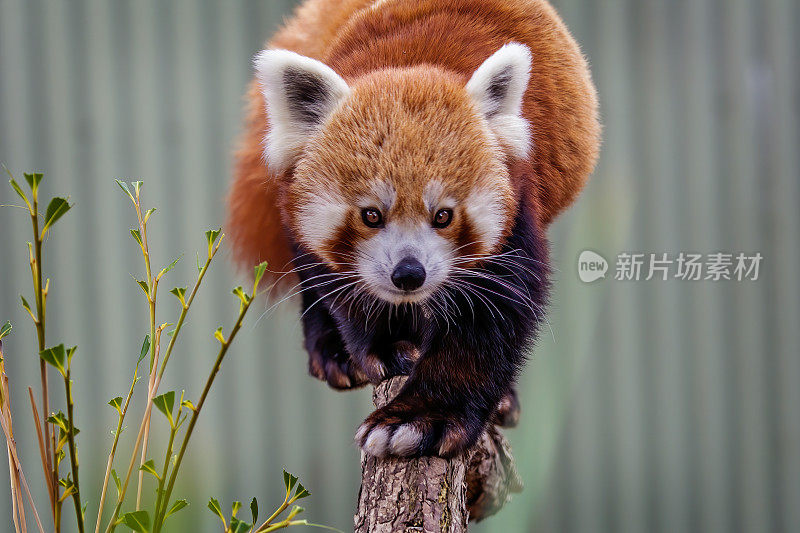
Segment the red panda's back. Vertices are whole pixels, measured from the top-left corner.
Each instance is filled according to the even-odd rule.
[[[518,177],[530,182],[540,222],[545,225],[573,201],[593,169],[598,155],[600,135],[596,93],[590,77],[588,66],[574,40],[552,6],[543,0],[384,0],[376,8],[360,10],[346,23],[321,59],[347,80],[380,68],[433,64],[461,74],[465,83],[479,65],[503,45],[513,41],[528,45],[533,57],[530,80],[523,104],[523,113],[531,124],[533,135],[533,149],[529,162],[516,162],[512,167]]]

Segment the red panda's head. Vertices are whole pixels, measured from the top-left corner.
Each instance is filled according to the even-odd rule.
[[[283,50],[268,50],[257,55],[255,66],[268,109],[269,127],[263,148],[270,172],[285,179],[283,209],[293,238],[321,258],[334,271],[347,271],[373,295],[393,303],[423,301],[445,283],[452,272],[498,250],[511,229],[518,200],[508,170],[509,159],[526,157],[530,148],[529,125],[521,115],[521,103],[528,81],[531,56],[526,46],[509,43],[486,60],[467,81],[454,74],[431,66],[383,69],[353,80],[349,84],[324,63]]]

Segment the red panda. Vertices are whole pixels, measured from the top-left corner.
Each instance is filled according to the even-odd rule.
[[[230,193],[228,224],[237,258],[243,265],[268,260],[274,269],[291,264],[302,299],[302,318],[311,374],[342,390],[400,374],[410,376],[401,392],[390,404],[372,413],[356,432],[356,442],[370,455],[455,455],[474,443],[489,421],[512,424],[518,411],[513,385],[542,319],[549,286],[546,226],[577,196],[595,165],[600,139],[596,95],[584,57],[553,8],[543,0],[307,0],[255,60],[255,78],[249,90],[249,115]]]

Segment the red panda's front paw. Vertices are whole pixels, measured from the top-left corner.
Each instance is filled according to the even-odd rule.
[[[386,406],[373,412],[358,429],[355,436],[355,441],[364,452],[376,457],[437,455],[443,457],[452,457],[466,450],[476,442],[485,426],[485,422],[467,413],[461,413],[447,416],[442,413],[435,412],[435,408],[415,408],[408,406],[396,405],[392,402]]]
[[[386,366],[376,354],[368,353],[359,358],[359,365],[365,375],[367,380],[373,384],[376,385],[388,377]]]
[[[417,348],[409,342],[403,341],[398,341],[393,344],[389,353],[384,353],[383,356],[374,351],[369,351],[363,354],[358,360],[359,365],[367,376],[370,382],[376,385],[388,378],[399,375],[408,375],[419,357],[419,352]]]
[[[360,387],[369,382],[366,375],[344,350],[335,350],[323,345],[322,349],[309,351],[309,373],[313,376],[328,383],[330,387],[341,390]]]

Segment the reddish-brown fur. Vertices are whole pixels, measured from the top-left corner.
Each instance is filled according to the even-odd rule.
[[[435,67],[417,66],[411,68],[365,74],[353,89],[352,103],[329,120],[302,163],[295,168],[292,181],[285,186],[284,218],[292,228],[299,228],[298,211],[307,197],[337,181],[346,192],[346,196],[354,205],[358,198],[368,194],[376,179],[391,183],[398,195],[390,214],[397,219],[427,221],[429,217],[421,194],[431,177],[459,185],[452,195],[458,206],[466,203],[467,196],[488,176],[492,178],[504,175],[507,171],[493,156],[487,142],[475,142],[486,135],[481,123],[473,119],[476,113],[472,100],[463,92],[463,81]],[[314,251],[332,263],[353,252],[352,245],[368,238],[377,231],[361,224],[359,211],[354,209],[342,232]],[[456,216],[453,223],[438,232],[459,247],[476,241],[467,216]],[[517,202],[510,188],[504,196],[508,212],[513,213]],[[460,254],[492,252],[473,244],[460,249]],[[502,190],[503,181],[493,179],[493,185]],[[512,217],[508,217],[505,235],[511,230]],[[354,148],[359,152],[359,157],[351,157]]]
[[[597,99],[583,55],[552,7],[545,0],[387,0],[376,3],[372,0],[309,0],[299,7],[295,15],[267,46],[288,49],[324,62],[351,84],[376,70],[391,67],[412,67],[446,73],[457,83],[465,83],[478,66],[503,45],[512,41],[528,45],[533,57],[529,84],[523,102],[523,114],[531,126],[533,146],[529,160],[508,160],[507,165],[516,194],[528,189],[539,223],[544,227],[576,197],[594,166],[598,151],[600,132],[597,116]],[[235,177],[230,193],[227,229],[232,236],[236,257],[244,265],[268,259],[273,270],[282,270],[292,259],[285,227],[292,228],[291,208],[286,204],[292,180],[292,168],[283,176],[270,176],[263,159],[263,141],[268,122],[262,94],[255,82],[250,86],[247,129],[237,156]],[[462,95],[453,93],[453,107],[458,109]],[[380,94],[371,95],[378,109]]]

